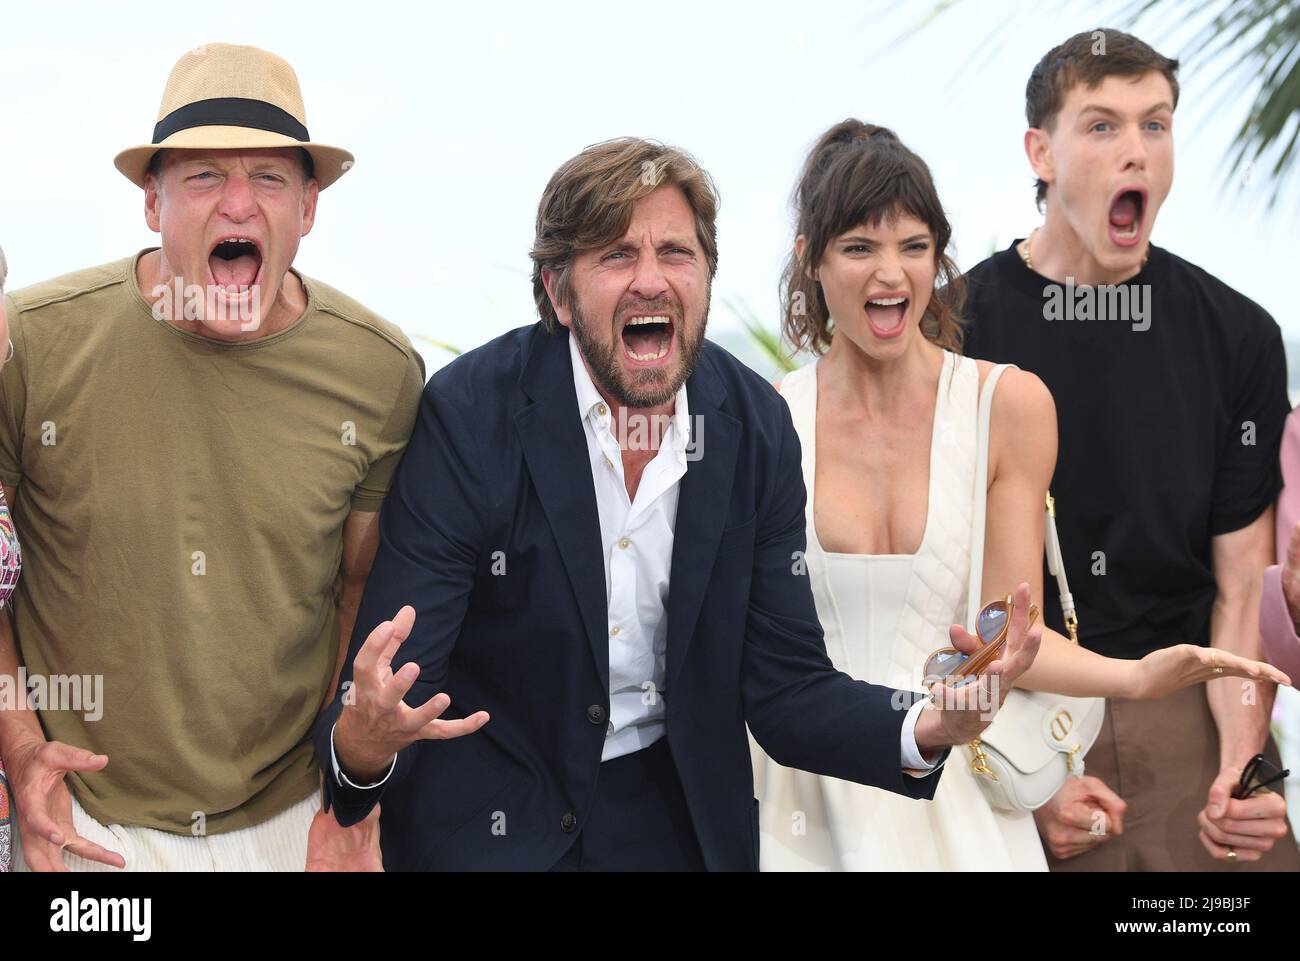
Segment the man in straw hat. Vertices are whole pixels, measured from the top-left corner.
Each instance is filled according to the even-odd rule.
[[[319,866],[357,866],[374,847],[374,824],[347,834],[319,810],[319,775],[309,739],[314,720],[331,695],[377,541],[377,513],[411,429],[423,383],[423,363],[401,331],[345,295],[291,269],[301,240],[314,224],[318,195],[352,166],[350,153],[311,141],[296,76],[286,62],[257,48],[212,44],[183,55],[168,80],[151,143],[119,153],[116,167],[144,191],[146,222],[161,235],[161,247],[16,292],[6,304],[16,353],[0,382],[0,477],[30,554],[10,621],[0,618],[0,674],[17,674],[19,649],[29,678],[69,678],[62,691],[87,695],[31,704],[36,710],[0,711],[0,746],[13,790],[22,849],[15,863],[35,869],[302,869],[311,855]]]

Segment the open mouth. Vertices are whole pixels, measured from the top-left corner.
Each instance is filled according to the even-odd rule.
[[[873,333],[879,338],[888,339],[899,336],[904,329],[910,301],[903,295],[869,298],[864,305],[869,325]]]
[[[208,261],[213,284],[232,294],[240,294],[251,288],[259,278],[263,262],[260,246],[255,240],[245,237],[231,236],[219,240],[212,249]]]
[[[1128,247],[1136,245],[1140,236],[1146,199],[1146,191],[1139,188],[1124,188],[1113,199],[1109,214],[1108,230],[1111,240],[1119,246]]]
[[[667,315],[634,316],[625,322],[621,334],[625,355],[636,364],[657,364],[663,362],[672,351],[674,328],[673,320]]]

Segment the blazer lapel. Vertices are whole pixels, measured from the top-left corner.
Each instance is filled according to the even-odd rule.
[[[727,516],[734,480],[741,430],[740,421],[719,408],[726,395],[706,350],[687,384],[692,435],[687,471],[681,482],[675,526],[669,591],[666,666],[667,698],[671,698],[677,678],[689,650]]]
[[[530,353],[520,380],[521,387],[535,402],[516,413],[515,423],[524,456],[573,589],[598,672],[608,690],[608,649],[606,588],[598,510],[585,435],[578,409],[566,333],[548,335],[539,323],[530,344]]]

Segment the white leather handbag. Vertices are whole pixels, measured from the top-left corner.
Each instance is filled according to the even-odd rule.
[[[1097,738],[1105,716],[1105,699],[1072,697],[1045,692],[1011,691],[984,735],[968,744],[972,757],[972,771],[993,807],[1009,811],[1032,811],[1042,806],[1060,789],[1069,775],[1083,776],[1085,755]],[[989,429],[992,400],[998,379],[1009,365],[997,365],[989,374],[980,398],[970,575],[966,625],[974,633],[981,600],[986,517]],[[1072,642],[1077,644],[1077,618],[1063,565],[1055,522],[1055,503],[1049,491],[1045,511],[1045,551],[1049,570],[1056,578],[1062,609]]]

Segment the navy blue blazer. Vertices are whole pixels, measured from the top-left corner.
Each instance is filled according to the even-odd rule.
[[[341,785],[331,774],[329,732],[340,714],[342,692],[316,725],[316,751],[325,774],[326,801],[342,826],[357,823],[382,799],[381,832],[384,863],[389,870],[546,869],[558,862],[580,831],[597,790],[609,708],[606,591],[598,513],[584,430],[577,404],[566,329],[549,335],[540,323],[509,332],[436,372],[424,391],[416,426],[381,512],[381,544],[365,590],[342,679],[351,679],[353,656],[375,626],[409,603],[417,612],[414,630],[392,663],[418,662],[422,672],[406,699],[415,706],[442,690],[453,700],[447,718],[487,709],[492,719],[477,733],[450,741],[420,741],[400,752],[393,774],[381,788],[362,790]],[[687,385],[695,448],[679,491],[669,590],[665,691],[666,733],[706,865],[711,870],[756,870],[759,824],[745,724],[777,763],[925,799],[933,797],[941,772],[915,779],[901,770],[900,739],[904,714],[918,695],[868,684],[836,671],[828,658],[804,564],[805,500],[800,447],[787,406],[773,388],[723,349],[707,342]]]

